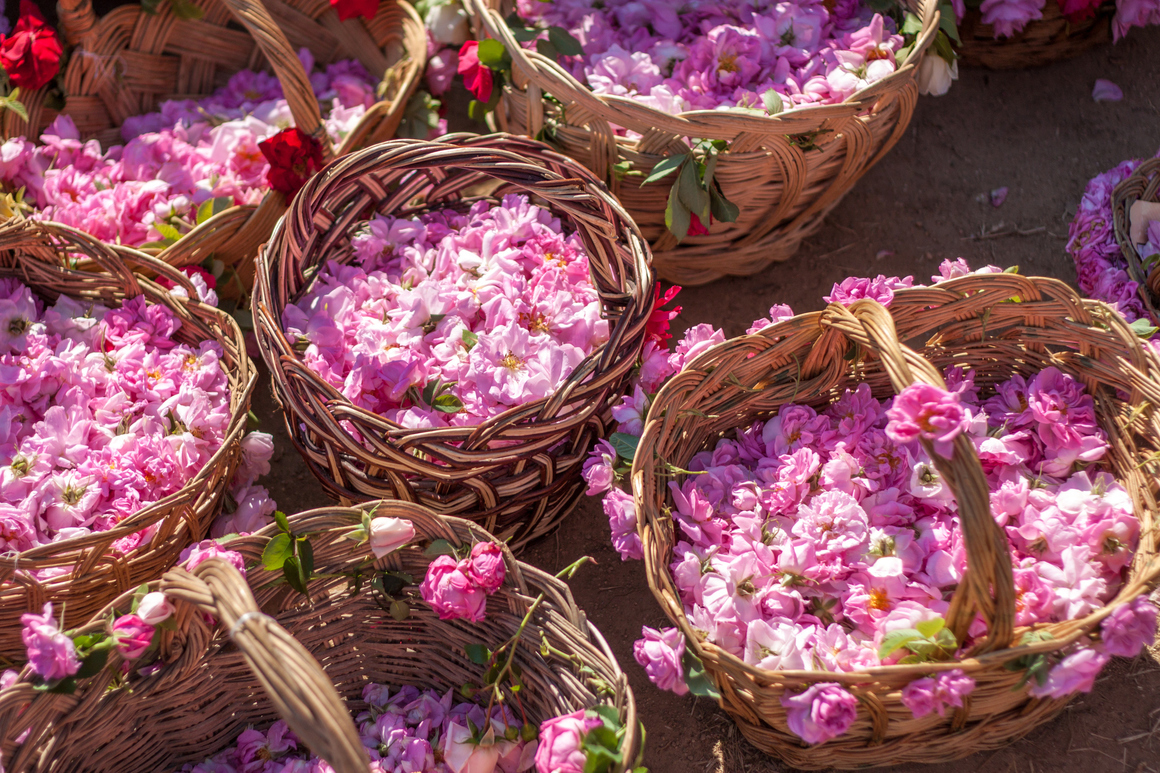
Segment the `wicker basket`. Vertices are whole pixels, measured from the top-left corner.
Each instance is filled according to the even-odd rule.
[[[74,119],[83,138],[96,137],[105,145],[121,142],[120,127],[126,118],[155,110],[164,99],[207,96],[237,71],[269,64],[281,82],[297,127],[321,141],[327,157],[393,137],[426,63],[426,38],[421,20],[406,0],[383,0],[374,19],[341,22],[326,0],[192,0],[204,15],[195,20],[177,18],[170,3],[162,3],[159,13],[149,14],[136,4],[117,7],[98,21],[89,0],[61,0],[60,24],[67,41],[75,46],[63,78],[68,100],[64,112]],[[199,264],[211,255],[236,269],[247,291],[253,278],[253,258],[287,205],[283,194],[270,190],[260,205],[231,207],[206,220],[173,245],[155,253],[160,260],[176,267]],[[295,50],[307,46],[321,64],[348,57],[357,59],[376,77],[382,77],[388,86],[383,99],[371,108],[339,148],[332,148],[321,120],[319,106]],[[56,115],[42,106],[43,92],[26,95],[31,120],[26,123],[12,111],[4,111],[0,123],[4,136],[38,136]]]
[[[184,275],[146,255],[126,248],[113,249],[82,233],[57,224],[13,220],[0,225],[0,276],[15,276],[47,300],[63,294],[111,305],[142,294],[149,303],[167,305],[182,323],[175,339],[195,346],[206,339],[218,342],[223,348],[222,368],[228,373],[230,393],[230,422],[220,449],[181,491],[145,507],[110,530],[40,546],[20,553],[0,555],[0,657],[14,661],[25,660],[18,617],[28,611],[39,611],[45,602],[65,603],[72,620],[85,620],[124,591],[154,577],[177,561],[179,553],[191,543],[204,537],[219,509],[219,503],[240,459],[240,444],[257,375],[246,353],[242,334],[231,317],[207,305],[177,298],[164,289],[135,275],[130,267],[147,269],[184,286],[192,298],[197,296]],[[111,551],[111,543],[158,523],[158,530],[147,545],[124,555]],[[68,566],[68,573],[48,580],[36,580],[29,571]],[[82,255],[95,264],[101,273],[75,270],[69,262]]]
[[[1059,280],[997,274],[965,277],[932,287],[897,291],[889,311],[870,299],[802,315],[720,345],[696,359],[661,390],[652,407],[632,469],[649,585],[670,619],[680,628],[722,695],[721,704],[751,743],[799,768],[851,767],[950,760],[1006,744],[1057,714],[1068,701],[1030,698],[1025,689],[1015,689],[1023,674],[1003,666],[1024,654],[1061,650],[1094,629],[1110,611],[1150,589],[1160,572],[1157,550],[1156,452],[1160,445],[1160,360],[1143,349],[1121,316],[1105,305],[1083,300]],[[1079,379],[1094,397],[1097,415],[1110,440],[1109,464],[1131,494],[1141,525],[1140,544],[1127,581],[1109,605],[1082,619],[1043,626],[1055,639],[1016,647],[1024,629],[1014,628],[1014,589],[1006,537],[990,516],[987,482],[970,440],[960,435],[949,463],[930,453],[958,501],[970,570],[951,602],[946,623],[960,640],[978,610],[988,622],[988,636],[961,661],[887,666],[852,673],[760,670],[710,643],[700,641],[687,620],[669,571],[676,529],[667,511],[667,463],[682,467],[724,433],[770,415],[787,402],[825,407],[846,388],[865,381],[882,400],[916,381],[942,385],[941,369],[956,364],[976,369],[976,381],[984,390],[1016,373],[1028,374],[1051,364]],[[822,745],[808,747],[789,731],[781,695],[817,682],[840,682],[859,699],[858,719],[846,733]],[[934,714],[916,720],[900,699],[900,689],[913,679],[954,668],[962,668],[978,685],[963,706],[944,718]]]
[[[1063,15],[1057,0],[1047,0],[1042,10],[1042,18],[1029,22],[1021,33],[1009,38],[996,38],[992,27],[982,23],[978,9],[968,9],[959,27],[961,44],[956,47],[965,65],[981,66],[996,70],[1035,67],[1074,57],[1111,40],[1111,20],[1115,13],[1115,2],[1103,3],[1091,19],[1076,23],[1069,22]]]
[[[389,614],[369,587],[351,596],[345,574],[368,566],[372,556],[342,536],[360,522],[361,510],[319,509],[289,518],[295,534],[310,533],[317,570],[332,576],[309,583],[309,601],[280,583],[282,573],[248,568],[248,583],[227,563],[211,558],[191,573],[175,568],[155,584],[176,604],[176,630],[163,632],[161,657],[167,665],[155,676],[130,678],[129,689],[109,689],[119,656],[113,653],[108,669],[81,684],[73,696],[35,692],[27,670],[15,686],[0,693],[0,756],[7,771],[161,772],[204,759],[230,745],[242,729],[283,718],[311,750],[330,761],[338,773],[365,773],[368,763],[349,714],[361,708],[361,690],[369,682],[449,690],[480,679],[480,669],[465,655],[464,646],[475,642],[495,647],[511,638],[539,593],[545,596],[519,641],[515,663],[522,668],[521,702],[531,722],[602,704],[614,707],[627,731],[622,747],[626,761],[613,772],[624,773],[641,747],[633,695],[605,640],[575,605],[568,587],[554,577],[516,560],[505,550],[507,578],[489,603],[485,622],[441,621],[421,599],[410,605],[410,617],[400,622]],[[438,516],[412,503],[380,503],[374,514],[409,518],[420,541],[444,539],[456,546],[494,538],[470,522]],[[373,569],[403,571],[421,579],[430,560],[418,547],[402,549],[374,562]],[[273,526],[227,545],[255,564],[277,529]],[[540,656],[541,634],[555,649],[574,654],[575,660]],[[108,609],[81,630],[106,631]],[[127,612],[133,595],[125,594],[111,606]],[[30,738],[19,746],[14,739],[30,727]],[[209,628],[202,613],[213,615],[219,625]]]
[[[547,532],[566,514],[584,486],[580,474],[588,447],[611,426],[611,409],[624,394],[644,341],[654,288],[647,246],[630,219],[591,173],[534,141],[498,135],[451,135],[438,142],[397,140],[360,151],[335,162],[306,184],[260,254],[254,301],[257,337],[292,439],[327,490],[347,503],[387,497],[419,502],[441,513],[470,518],[516,546]],[[472,428],[407,429],[357,407],[308,368],[286,338],[281,325],[283,310],[306,290],[309,278],[325,261],[350,259],[351,226],[376,212],[406,218],[432,207],[468,207],[485,185],[492,201],[508,193],[527,193],[578,231],[590,257],[591,276],[610,322],[610,341],[584,360],[552,397],[523,404]],[[339,424],[348,421],[366,441],[364,446]]]
[[[1143,269],[1143,264],[1135,244],[1130,237],[1131,226],[1129,217],[1132,204],[1137,201],[1160,202],[1160,158],[1153,158],[1142,162],[1138,168],[1114,189],[1112,198],[1113,214],[1116,240],[1126,260],[1130,277],[1139,285],[1142,301],[1154,324],[1160,319],[1157,309],[1160,304],[1160,266],[1154,268],[1145,276]]]
[[[707,110],[670,115],[618,96],[595,95],[552,60],[517,44],[504,20],[514,4],[508,0],[471,0],[469,7],[481,32],[504,43],[513,60],[514,84],[506,84],[495,117],[501,130],[537,137],[547,126],[556,145],[605,180],[652,246],[658,277],[685,285],[700,285],[723,277],[752,275],[772,263],[789,259],[864,173],[882,158],[906,131],[917,100],[916,69],[940,24],[935,0],[916,0],[914,7],[922,20],[922,30],[912,52],[895,73],[839,104],[798,108],[769,118]],[[680,245],[663,222],[672,178],[641,187],[638,178],[619,179],[613,166],[626,161],[646,176],[665,156],[689,151],[685,138],[728,140],[729,151],[720,155],[715,176],[726,197],[742,207],[736,223],[714,223],[707,235],[686,238]],[[641,134],[637,139],[614,135],[613,125]]]

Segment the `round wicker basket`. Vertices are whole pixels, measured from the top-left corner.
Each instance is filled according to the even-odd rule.
[[[1141,297],[1153,323],[1160,320],[1157,310],[1160,305],[1160,266],[1155,267],[1146,274],[1136,245],[1131,238],[1130,210],[1135,201],[1160,202],[1160,158],[1154,158],[1145,161],[1127,178],[1114,188],[1112,204],[1116,239],[1127,262],[1129,275],[1139,285]]]
[[[0,759],[10,773],[29,771],[158,772],[200,761],[230,745],[241,730],[282,718],[312,751],[327,759],[338,773],[366,773],[368,763],[350,715],[362,708],[361,693],[367,682],[451,690],[480,679],[480,668],[465,655],[464,646],[475,642],[496,648],[514,634],[539,593],[545,596],[521,637],[515,660],[522,669],[521,703],[531,722],[603,704],[614,708],[627,731],[622,746],[625,760],[613,773],[628,770],[641,745],[632,691],[599,630],[587,623],[564,582],[514,559],[505,547],[506,580],[489,602],[484,622],[442,621],[422,600],[415,600],[405,621],[395,620],[369,586],[352,596],[346,572],[394,570],[422,577],[430,560],[420,547],[406,547],[376,561],[366,547],[356,548],[343,535],[359,524],[362,510],[335,509],[308,511],[288,519],[295,534],[309,534],[318,573],[328,576],[310,582],[308,600],[281,583],[281,572],[262,570],[259,559],[277,527],[231,541],[227,548],[240,552],[250,566],[245,580],[229,563],[210,558],[191,573],[175,568],[150,587],[164,591],[176,607],[175,630],[163,632],[160,658],[166,664],[155,676],[130,676],[127,686],[113,687],[119,655],[97,676],[81,681],[73,696],[36,692],[27,669],[15,686],[0,692]],[[470,522],[439,516],[410,503],[382,502],[374,513],[411,519],[419,542],[442,539],[456,546],[494,539]],[[111,608],[128,612],[133,594],[125,594],[79,631],[106,632]],[[541,639],[575,658],[541,657]],[[27,729],[31,735],[20,745],[15,741]],[[218,621],[207,625],[205,613]]]
[[[201,19],[179,19],[168,2],[152,15],[136,4],[121,6],[97,20],[89,0],[62,0],[59,7],[60,25],[73,50],[63,77],[67,100],[64,112],[74,120],[83,138],[97,138],[104,146],[121,143],[120,127],[126,118],[155,110],[163,100],[209,95],[239,70],[269,65],[281,82],[297,127],[322,143],[326,158],[393,137],[426,63],[426,36],[421,20],[406,0],[383,0],[374,19],[340,22],[327,0],[192,0],[203,12]],[[206,220],[173,245],[155,253],[161,261],[176,266],[199,264],[211,255],[236,269],[247,292],[253,278],[253,258],[287,205],[283,194],[270,190],[260,205],[231,207]],[[323,125],[318,104],[295,50],[307,46],[320,64],[353,57],[387,85],[385,92],[338,148],[333,148]],[[29,122],[6,110],[0,118],[3,136],[38,136],[56,114],[43,106],[43,92],[26,95]]]
[[[624,393],[644,342],[654,287],[647,246],[635,226],[600,182],[576,163],[533,141],[501,135],[451,135],[438,142],[397,140],[358,151],[331,164],[306,184],[260,254],[254,301],[257,337],[292,439],[327,490],[347,503],[385,497],[416,501],[441,513],[470,518],[517,547],[549,530],[564,517],[584,486],[580,475],[587,450],[611,426],[611,410]],[[510,193],[525,193],[575,228],[587,248],[592,279],[609,320],[610,340],[582,362],[553,396],[517,406],[477,426],[410,430],[357,407],[307,367],[285,336],[281,323],[283,310],[306,290],[309,278],[328,260],[349,260],[352,226],[377,212],[400,217],[416,215],[429,208],[465,207],[485,196],[492,201]],[[347,421],[366,442],[360,442],[339,424]]]
[[[514,84],[506,84],[494,117],[502,130],[537,138],[546,127],[562,152],[585,165],[607,183],[651,244],[658,277],[685,285],[700,285],[723,277],[752,275],[772,263],[789,259],[863,174],[881,159],[906,131],[917,100],[916,69],[939,27],[938,3],[933,0],[916,0],[913,6],[923,25],[912,52],[893,74],[839,104],[799,108],[770,117],[715,111],[695,111],[671,115],[616,96],[594,94],[551,59],[518,45],[504,19],[514,5],[510,0],[471,0],[469,6],[481,34],[500,40],[513,58]],[[730,149],[719,156],[715,177],[727,198],[742,207],[736,223],[714,223],[707,235],[686,238],[680,244],[666,226],[664,216],[672,179],[641,186],[636,178],[620,179],[613,166],[624,161],[646,176],[664,157],[689,150],[686,138],[728,140]],[[636,132],[639,138],[616,136],[613,126]]]
[[[990,69],[1020,69],[1039,66],[1074,57],[1111,40],[1111,20],[1115,13],[1115,2],[1106,2],[1100,6],[1092,18],[1078,23],[1069,22],[1063,15],[1057,0],[1047,0],[1042,9],[1042,18],[1029,22],[1021,33],[1009,38],[996,38],[992,27],[982,23],[978,9],[968,9],[958,28],[962,43],[956,47],[965,65],[986,67]]]
[[[1121,316],[1105,305],[1084,300],[1059,280],[997,274],[968,276],[931,287],[897,291],[889,310],[868,299],[798,316],[711,349],[674,377],[655,398],[634,462],[632,479],[641,525],[648,582],[657,600],[700,658],[722,696],[721,703],[751,743],[801,769],[846,768],[902,763],[946,761],[1007,744],[1061,711],[1067,700],[1035,699],[1017,687],[1024,673],[1003,667],[1023,655],[1061,650],[1087,634],[1111,611],[1150,589],[1160,574],[1157,546],[1156,453],[1160,446],[1160,360],[1140,344]],[[852,672],[764,671],[695,636],[668,570],[677,534],[667,509],[667,463],[686,468],[691,457],[727,432],[774,413],[786,402],[826,407],[846,388],[867,382],[880,400],[917,381],[942,385],[941,370],[953,364],[974,368],[981,388],[1052,365],[1080,380],[1093,395],[1100,424],[1109,436],[1108,464],[1130,493],[1141,525],[1140,543],[1125,584],[1107,606],[1081,619],[1043,626],[1054,638],[1034,644],[1017,645],[1026,629],[1014,627],[1015,595],[1006,536],[991,517],[987,484],[973,445],[961,435],[948,462],[930,453],[957,499],[969,564],[967,579],[957,587],[946,621],[960,642],[977,612],[988,622],[988,635],[959,661],[896,665]],[[846,733],[826,743],[809,747],[790,731],[780,696],[817,682],[839,682],[859,699],[858,718]],[[977,684],[961,709],[915,719],[900,699],[900,689],[915,678],[961,667]]]
[[[144,508],[111,529],[0,556],[0,657],[21,663],[25,659],[18,618],[27,611],[39,612],[45,603],[66,604],[71,620],[85,620],[124,591],[151,579],[176,562],[182,550],[205,535],[218,512],[220,500],[240,460],[240,445],[257,376],[246,353],[243,336],[231,317],[210,306],[178,298],[156,284],[138,277],[131,269],[141,267],[182,285],[192,298],[197,295],[183,274],[140,252],[107,246],[80,232],[56,224],[12,220],[0,225],[0,276],[15,277],[49,301],[61,295],[115,305],[123,299],[144,296],[148,303],[168,306],[182,323],[174,339],[195,346],[202,341],[216,341],[223,349],[222,367],[228,373],[230,393],[230,420],[221,448],[180,491]],[[159,529],[148,543],[125,555],[110,549],[113,542],[156,524]],[[69,571],[50,579],[37,579],[31,572],[62,567]],[[83,271],[71,267],[79,255],[92,262],[100,272]]]

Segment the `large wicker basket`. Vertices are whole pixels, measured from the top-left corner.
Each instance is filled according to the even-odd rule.
[[[567,513],[583,487],[580,472],[588,449],[611,425],[611,409],[624,394],[645,339],[654,286],[647,247],[635,226],[599,181],[580,166],[534,141],[497,135],[451,135],[438,142],[397,140],[359,151],[335,162],[306,184],[260,254],[254,304],[258,342],[292,438],[327,491],[347,502],[386,498],[417,501],[441,513],[470,518],[516,546],[547,532]],[[468,207],[486,186],[491,201],[510,193],[526,193],[574,228],[588,249],[592,279],[609,321],[610,341],[586,358],[553,396],[513,408],[477,426],[410,430],[357,407],[307,367],[285,336],[281,323],[283,310],[307,289],[308,280],[325,261],[350,259],[351,227],[376,212],[406,218],[430,208]],[[339,424],[348,422],[366,442],[360,442]]]
[[[311,750],[330,761],[337,773],[366,773],[366,757],[349,714],[362,708],[361,693],[367,682],[455,690],[467,682],[481,683],[481,668],[466,655],[464,645],[481,643],[493,648],[509,640],[540,593],[545,597],[522,634],[514,663],[522,668],[521,703],[531,722],[603,704],[614,708],[627,731],[622,747],[625,760],[613,773],[629,770],[641,746],[632,691],[600,632],[588,623],[563,582],[504,553],[507,575],[503,586],[488,601],[488,616],[484,622],[442,621],[422,600],[413,599],[407,619],[397,621],[367,582],[359,595],[350,594],[348,572],[402,571],[421,579],[428,565],[421,543],[442,538],[456,547],[494,538],[470,522],[438,516],[412,503],[378,503],[375,514],[411,519],[418,542],[378,560],[343,536],[360,522],[361,510],[320,509],[289,518],[295,534],[309,534],[320,579],[309,583],[309,600],[281,583],[281,571],[264,571],[258,560],[277,527],[231,541],[227,547],[241,553],[249,566],[246,579],[221,559],[208,559],[191,573],[175,568],[153,585],[176,603],[176,630],[163,632],[160,673],[131,677],[127,686],[111,689],[120,656],[114,653],[106,670],[82,682],[73,696],[36,692],[27,669],[14,687],[0,692],[0,758],[6,771],[107,771],[111,773],[159,773],[202,760],[230,745],[241,730],[282,718]],[[108,624],[108,609],[85,626],[82,632],[104,632]],[[575,658],[541,657],[541,640]],[[133,595],[126,593],[110,606],[127,613]],[[31,736],[20,745],[15,740],[28,728]]]
[[[1139,285],[1141,298],[1154,324],[1160,319],[1157,309],[1160,304],[1160,265],[1146,273],[1136,245],[1131,238],[1130,210],[1135,201],[1160,202],[1160,158],[1154,158],[1142,162],[1138,168],[1114,189],[1112,200],[1115,234],[1117,242],[1127,262],[1129,276]]]
[[[146,255],[126,248],[113,249],[82,233],[54,224],[11,220],[0,226],[0,276],[16,277],[48,301],[62,295],[114,305],[125,299],[143,295],[148,303],[168,306],[182,323],[174,339],[195,346],[202,341],[217,341],[223,348],[222,368],[228,373],[230,393],[230,421],[220,449],[180,491],[138,511],[109,530],[44,545],[20,553],[0,555],[0,657],[13,661],[25,660],[19,621],[21,613],[40,610],[46,601],[66,605],[72,620],[85,620],[123,592],[153,578],[176,562],[182,549],[204,537],[220,508],[220,500],[240,459],[240,446],[256,376],[241,333],[231,317],[207,305],[178,298],[159,286],[136,275],[131,268],[143,268],[184,286],[191,297],[197,297],[184,275]],[[111,543],[158,523],[158,530],[147,544],[123,555],[110,549]],[[69,571],[52,579],[38,580],[30,572],[64,566]],[[79,255],[94,263],[99,273],[72,268]]]
[[[96,137],[105,145],[121,143],[120,127],[126,118],[155,110],[164,99],[207,96],[239,70],[269,65],[281,82],[297,127],[321,141],[326,157],[393,137],[426,63],[426,37],[421,20],[406,0],[382,0],[374,19],[341,22],[326,0],[192,0],[204,13],[200,19],[180,19],[167,2],[153,15],[136,4],[121,6],[97,20],[89,0],[61,0],[59,19],[67,41],[75,46],[63,77],[67,99],[64,113],[73,118],[83,138]],[[199,264],[211,255],[236,269],[247,293],[253,277],[253,258],[287,205],[283,194],[270,190],[260,205],[231,207],[206,220],[173,245],[156,253],[161,261],[177,266]],[[340,147],[333,148],[323,126],[318,103],[296,52],[299,47],[308,47],[320,64],[353,57],[388,86],[381,100],[370,109]],[[43,92],[25,96],[30,115],[27,123],[10,110],[0,116],[3,136],[37,136],[56,114],[42,106]]]
[[[799,108],[771,117],[714,111],[695,111],[671,115],[616,96],[594,94],[551,59],[518,45],[504,19],[514,5],[510,0],[471,0],[470,6],[480,32],[503,43],[512,56],[514,83],[506,84],[495,117],[501,130],[536,137],[548,127],[554,143],[607,183],[651,243],[658,277],[686,285],[704,284],[729,275],[752,275],[774,262],[789,259],[851,188],[901,137],[909,124],[918,96],[915,74],[924,52],[938,31],[939,14],[936,0],[916,0],[913,7],[923,23],[916,44],[897,72],[839,104]],[[664,215],[672,179],[641,186],[638,178],[620,179],[613,167],[624,161],[646,176],[665,156],[688,152],[687,138],[728,140],[729,151],[720,155],[715,176],[726,197],[741,207],[736,223],[714,223],[707,235],[686,238],[680,245],[666,227]],[[615,135],[614,125],[638,133],[639,139]]]
[[[1028,22],[1022,32],[1010,38],[996,38],[992,27],[982,23],[978,9],[968,9],[959,27],[961,43],[957,48],[964,64],[971,66],[981,66],[996,70],[1035,67],[1074,57],[1111,40],[1111,20],[1115,13],[1115,2],[1104,2],[1091,19],[1076,23],[1070,22],[1063,16],[1057,0],[1046,0],[1042,10],[1042,18]]]
[[[721,704],[751,743],[799,768],[852,767],[949,760],[1006,744],[1062,711],[1067,700],[1034,699],[1017,686],[1024,673],[1003,667],[1021,655],[1062,650],[1087,634],[1112,610],[1151,588],[1160,572],[1157,550],[1156,452],[1160,447],[1160,360],[1142,347],[1121,316],[1105,305],[1083,300],[1059,280],[999,274],[965,277],[932,287],[897,291],[889,310],[868,299],[798,316],[712,348],[663,387],[650,411],[632,470],[649,586],[671,620],[680,628],[722,695]],[[867,382],[880,400],[917,381],[942,385],[941,370],[953,364],[974,368],[980,388],[1051,365],[1079,379],[1094,397],[1098,418],[1110,441],[1109,465],[1132,496],[1141,527],[1140,544],[1125,584],[1107,606],[1081,619],[1043,626],[1054,639],[1017,647],[1024,629],[1014,626],[1015,595],[1006,536],[991,518],[987,484],[973,446],[965,435],[957,438],[952,461],[931,455],[957,499],[970,570],[952,600],[946,623],[961,642],[977,611],[988,621],[988,636],[959,661],[897,665],[847,673],[761,670],[699,638],[687,620],[669,570],[676,533],[666,507],[670,464],[681,467],[724,433],[770,415],[787,402],[825,407],[847,387]],[[780,696],[817,682],[839,682],[859,698],[858,719],[846,733],[822,745],[808,747],[789,731]],[[978,685],[960,710],[916,719],[900,700],[900,689],[913,679],[954,668],[962,668]]]

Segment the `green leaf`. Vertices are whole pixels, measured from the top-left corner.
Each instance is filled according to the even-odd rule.
[[[682,154],[665,157],[654,166],[652,171],[643,181],[642,186],[662,179],[677,170],[689,157],[687,154]]]
[[[80,667],[75,675],[75,679],[83,679],[95,676],[103,669],[107,662],[109,654],[108,649],[101,649],[93,652],[84,658]]]
[[[540,39],[535,42],[535,49],[540,55],[545,57],[554,61],[558,61],[560,57],[560,53],[551,42],[547,40]]]
[[[441,539],[436,539],[430,543],[424,552],[424,557],[433,558],[442,555],[446,555],[457,556],[457,552],[453,546],[447,540]]]
[[[619,762],[622,756],[619,749],[619,740],[616,736],[616,732],[603,725],[594,728],[586,733],[585,738],[585,747],[599,746],[610,752],[614,760]]]
[[[200,19],[203,15],[203,10],[188,0],[171,0],[174,13],[178,18],[185,19]]]
[[[389,612],[393,619],[400,622],[404,621],[410,616],[410,606],[401,600],[395,600],[390,605]]]
[[[445,393],[438,396],[430,405],[434,410],[445,413],[454,414],[463,410],[464,406],[461,400],[453,395]]]
[[[639,437],[626,433],[618,432],[612,434],[609,438],[610,443],[616,451],[619,457],[630,463],[631,463],[635,455],[640,439]]]
[[[493,70],[504,69],[510,62],[510,58],[503,43],[497,40],[488,38],[479,42],[477,53],[478,58],[481,64]]]
[[[548,38],[551,43],[561,55],[568,56],[582,56],[584,52],[582,47],[578,40],[565,28],[556,26],[551,26],[548,30]]]
[[[283,568],[286,561],[293,555],[292,538],[287,533],[280,533],[269,541],[264,549],[260,560],[265,569],[271,571]]]
[[[217,214],[232,206],[232,199],[228,197],[217,197],[206,201],[199,208],[197,214],[196,223],[199,225]]]
[[[513,11],[504,19],[514,38],[519,42],[526,42],[535,38],[539,31],[524,26],[524,20],[517,11]]]
[[[486,103],[481,102],[477,100],[471,100],[468,107],[468,114],[470,119],[481,123],[485,122],[487,114],[491,112],[492,108]]]
[[[19,116],[26,122],[30,119],[26,108],[23,103],[14,98],[15,90],[12,95],[2,100],[2,107],[15,113]]]
[[[735,222],[739,216],[740,212],[738,207],[726,198],[721,191],[718,183],[715,181],[709,192],[712,216],[722,222]]]
[[[762,98],[767,114],[774,115],[781,113],[784,109],[784,105],[781,95],[775,90],[771,88],[762,94]]]
[[[904,36],[911,35],[918,35],[922,30],[922,20],[916,15],[908,11],[905,16],[898,33]]]
[[[288,519],[285,513],[277,509],[274,514],[274,519],[276,524],[280,530],[287,534],[292,534]]]
[[[1158,331],[1157,327],[1150,324],[1146,318],[1141,317],[1130,324],[1131,329],[1141,338],[1149,339]]]
[[[705,672],[704,665],[696,655],[686,648],[682,662],[685,680],[690,692],[697,696],[720,700],[721,696]]]
[[[308,579],[297,556],[289,556],[285,561],[282,567],[284,576],[289,586],[303,595],[308,595],[308,590],[307,585]]]
[[[696,213],[702,221],[707,224],[710,211],[710,196],[702,184],[696,166],[692,163],[684,165],[681,170],[677,185],[680,200],[690,212]]]
[[[182,235],[177,229],[167,223],[155,222],[153,225],[154,229],[158,231],[166,241],[172,243],[178,241]]]
[[[924,637],[917,629],[901,629],[889,632],[884,636],[879,649],[879,658],[884,659],[900,648],[915,640],[920,640]]]
[[[58,694],[71,694],[75,692],[78,685],[76,677],[68,677],[51,684],[37,685],[35,689],[49,693]]]
[[[954,61],[955,55],[949,39],[945,33],[940,33],[935,36],[932,47],[937,54],[945,60],[949,62]]]
[[[464,330],[461,335],[461,339],[465,346],[466,350],[470,351],[478,342],[478,335],[470,330]]]
[[[687,236],[691,221],[690,212],[679,199],[678,189],[680,180],[671,187],[665,212],[665,223],[670,232],[677,238],[678,242],[682,241]]]
[[[314,561],[312,545],[306,537],[301,537],[297,539],[298,544],[297,553],[305,579],[309,580],[314,571]]]
[[[489,661],[492,654],[491,650],[484,645],[479,643],[473,643],[465,646],[465,653],[472,662],[478,665],[486,665]]]
[[[394,596],[398,594],[408,585],[412,584],[413,579],[408,575],[402,575],[392,572],[384,572],[378,579],[378,584],[382,591],[388,596]]]
[[[135,590],[131,605],[130,612],[135,614],[143,597],[149,592],[149,588],[148,584],[143,583]],[[76,644],[76,640],[74,638],[74,644]]]
[[[930,638],[934,636],[944,629],[945,625],[945,620],[940,617],[921,622],[916,624],[915,629],[925,637]]]
[[[940,29],[953,41],[957,44],[962,44],[955,20],[955,15],[952,4],[944,3],[940,7]]]
[[[598,716],[603,720],[606,726],[615,729],[620,727],[620,713],[614,708],[606,704],[599,704],[588,709],[588,713]]]

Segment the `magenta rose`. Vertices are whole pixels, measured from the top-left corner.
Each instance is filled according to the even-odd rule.
[[[685,649],[685,639],[677,628],[669,628],[662,631],[647,627],[642,627],[643,638],[636,641],[633,648],[635,660],[645,669],[650,680],[660,689],[669,690],[678,695],[684,695],[689,691],[684,679],[682,661]]]
[[[581,747],[585,734],[591,730],[602,725],[602,719],[585,717],[585,712],[581,711],[547,720],[540,725],[539,743],[535,756],[536,773],[583,773],[586,761],[586,756]]]
[[[72,640],[60,631],[52,615],[52,603],[45,603],[42,615],[28,614],[22,615],[21,622],[23,626],[22,637],[29,663],[33,671],[47,681],[56,681],[75,674],[80,666]]]
[[[504,582],[506,570],[502,550],[497,544],[490,542],[476,543],[471,552],[470,558],[467,562],[466,574],[469,579],[490,595],[499,589]]]
[[[1104,652],[1089,648],[1083,648],[1069,655],[1053,667],[1042,685],[1032,680],[1029,692],[1035,698],[1063,698],[1074,692],[1090,692],[1098,675],[1106,663],[1110,660],[1110,656]]]
[[[1101,626],[1101,637],[1106,652],[1112,655],[1126,657],[1135,657],[1143,647],[1154,642],[1157,626],[1157,608],[1144,596],[1139,596],[1130,603],[1121,605],[1103,620]]]
[[[937,454],[949,459],[953,452],[953,440],[966,429],[970,419],[969,414],[960,403],[959,395],[928,384],[914,384],[901,391],[887,411],[888,423],[886,429],[887,435],[897,443],[909,443],[921,437],[931,441]]]
[[[975,681],[959,668],[936,676],[911,681],[901,692],[901,700],[911,711],[915,718],[920,718],[936,710],[940,716],[944,716],[948,706],[959,707],[963,706],[963,698],[971,693],[975,687]]]
[[[791,731],[810,744],[823,743],[846,732],[857,718],[857,699],[837,683],[821,683],[812,685],[807,691],[796,695],[784,694],[780,701],[787,711],[787,722]]]
[[[144,622],[137,614],[130,614],[117,618],[112,625],[112,631],[118,651],[127,659],[133,660],[141,657],[151,644],[154,633],[154,626]]]
[[[440,619],[466,619],[476,623],[486,617],[486,592],[466,575],[470,564],[469,560],[458,562],[450,556],[444,555],[435,559],[429,566],[424,580],[420,587],[422,597],[439,615]]]
[[[220,544],[213,540],[204,540],[183,550],[180,556],[180,561],[188,571],[192,572],[201,563],[211,558],[218,558],[226,561],[235,567],[245,577],[245,567],[243,557],[237,552],[224,549]]]

